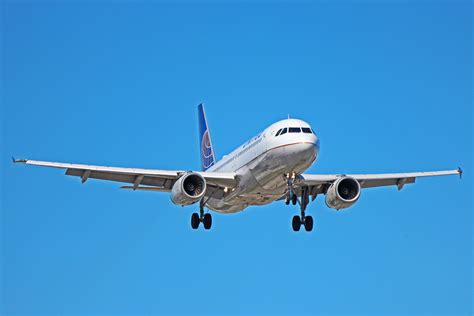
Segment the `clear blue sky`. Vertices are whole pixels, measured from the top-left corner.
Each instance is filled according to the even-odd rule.
[[[393,1],[383,4],[345,1],[341,4],[239,3],[220,5],[216,3],[165,4],[145,2],[139,4],[103,2],[99,6],[88,1],[65,4],[2,1],[1,176],[1,315],[88,315],[123,314],[133,315],[258,314],[438,314],[465,315],[472,313],[472,166],[472,46],[472,2]],[[299,211],[282,203],[250,208],[236,215],[215,215],[212,231],[191,230],[189,220],[196,207],[181,208],[171,204],[168,194],[121,191],[118,183],[89,181],[84,185],[59,170],[11,165],[10,155],[34,159],[119,166],[170,169],[199,169],[196,105],[204,100],[216,153],[219,158],[273,122],[289,115],[309,122],[321,138],[321,153],[310,173],[376,173],[464,168],[466,176],[423,179],[399,192],[394,188],[365,190],[356,206],[338,213],[326,207],[321,196],[308,208],[316,223],[313,233],[291,231],[291,217]]]

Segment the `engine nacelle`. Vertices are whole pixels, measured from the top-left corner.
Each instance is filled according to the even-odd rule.
[[[200,175],[196,173],[186,173],[177,180],[173,186],[171,192],[171,199],[174,204],[181,205],[189,205],[193,204],[197,202],[204,196],[206,189],[206,182],[204,178]]]
[[[356,179],[349,177],[340,177],[330,186],[326,194],[326,203],[328,207],[333,208],[338,210],[350,207],[352,205],[359,199],[361,190],[360,183]]]

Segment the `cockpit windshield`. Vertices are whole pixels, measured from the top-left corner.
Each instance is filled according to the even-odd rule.
[[[275,135],[275,137],[280,136],[287,133],[287,132],[292,133],[305,133],[310,134],[314,133],[311,128],[307,127],[301,127],[303,128],[297,127],[290,127],[288,128],[282,128],[277,131]]]
[[[301,133],[301,128],[297,127],[290,127],[289,129],[289,133]]]

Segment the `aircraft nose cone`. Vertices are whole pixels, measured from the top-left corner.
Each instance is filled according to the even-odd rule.
[[[313,138],[312,145],[314,153],[314,156],[316,160],[318,154],[320,150],[320,142],[319,137],[315,134],[313,134]]]
[[[320,142],[319,138],[315,133],[313,129],[312,140],[312,141],[317,152],[319,152],[320,146]]]
[[[304,143],[300,144],[299,149],[300,154],[302,157],[304,161],[312,161],[316,159],[319,149],[319,144],[318,142],[312,143],[314,142],[306,142],[308,143]]]
[[[314,146],[315,146],[317,151],[319,151],[320,147],[320,141],[318,137],[317,136],[315,142]]]

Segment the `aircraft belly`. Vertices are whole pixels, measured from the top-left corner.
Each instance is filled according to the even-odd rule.
[[[311,147],[307,150],[299,151],[298,144],[295,145],[275,148],[266,152],[256,164],[251,166],[250,170],[253,175],[265,193],[273,193],[277,190],[283,187],[286,188],[286,183],[285,174],[293,172],[300,173],[307,169],[312,164],[315,159],[314,151]]]
[[[264,195],[262,193],[267,191],[260,184],[255,177],[259,169],[257,160],[261,162],[261,158],[255,160],[249,164],[242,167],[236,171],[238,180],[238,184],[234,191],[230,192],[222,199],[214,199],[211,197],[206,204],[212,210],[223,213],[232,213],[241,211],[251,205],[260,205],[270,203],[275,199],[280,197],[281,195],[271,198]]]
[[[251,205],[262,205],[270,203],[282,197],[286,191],[286,183],[285,174],[292,172],[300,173],[307,169],[314,161],[316,156],[313,148],[306,145],[302,146],[296,144],[293,146],[287,146],[274,148],[263,153],[247,164],[236,171],[239,181],[239,183],[235,190],[229,193],[222,199],[214,199],[210,198],[207,204],[211,210],[223,213],[232,213],[241,211]]]

